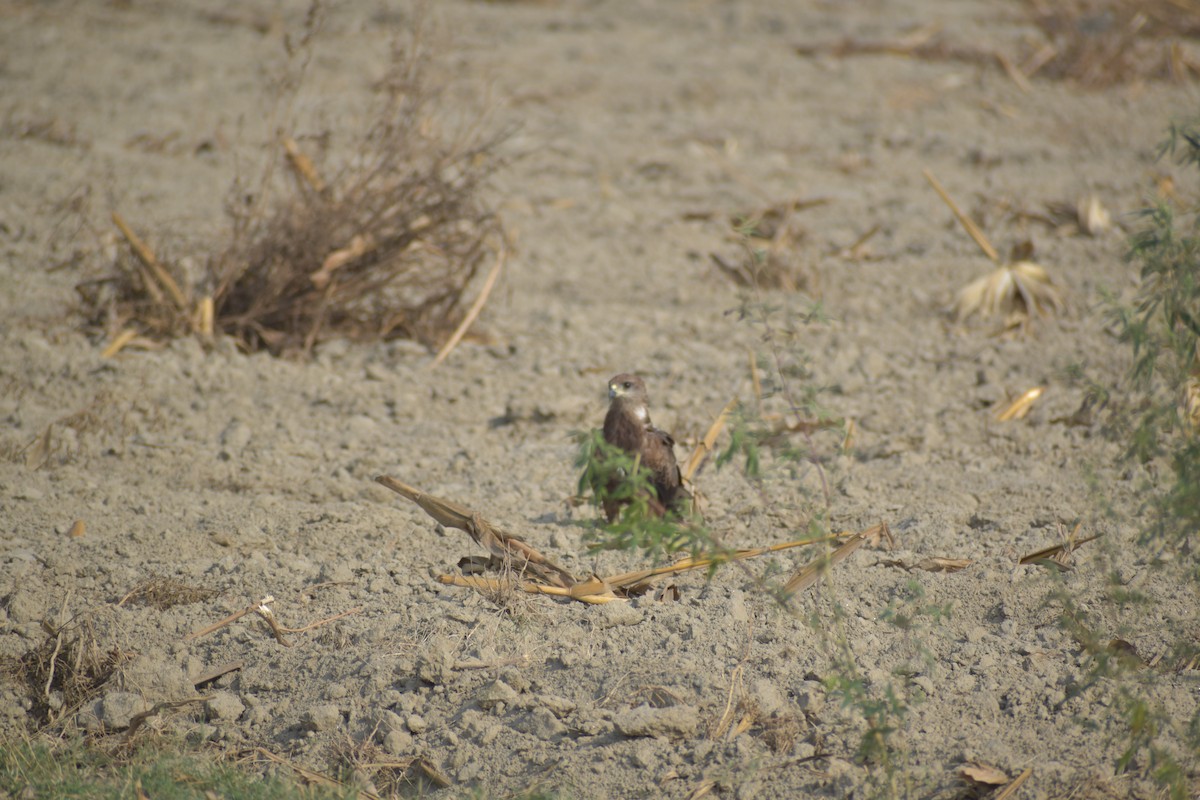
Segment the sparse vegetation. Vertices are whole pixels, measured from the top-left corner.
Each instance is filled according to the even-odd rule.
[[[204,264],[196,276],[162,262],[118,214],[113,218],[130,247],[120,249],[113,272],[79,285],[88,322],[113,340],[109,353],[139,337],[156,340],[193,334],[231,336],[244,350],[310,351],[317,342],[333,336],[362,340],[410,338],[432,346],[446,339],[466,314],[467,289],[490,254],[501,259],[503,231],[497,215],[487,209],[480,195],[488,179],[502,163],[496,149],[503,136],[487,130],[483,120],[448,131],[441,87],[433,73],[434,46],[419,22],[404,41],[395,42],[387,75],[377,84],[366,130],[339,132],[351,155],[339,164],[331,157],[310,158],[286,132],[296,121],[287,119],[263,152],[266,162],[255,185],[234,184],[227,207],[231,225],[228,241],[196,259]],[[285,94],[302,91],[304,71],[320,31],[321,6],[313,4],[303,35],[293,47],[292,72],[276,91]],[[281,175],[276,162],[285,158],[292,180]]]
[[[1132,350],[1132,363],[1124,386],[1104,395],[1123,398],[1110,407],[1110,431],[1125,445],[1125,460],[1143,476],[1136,489],[1142,505],[1138,517],[1121,521],[1137,532],[1138,551],[1132,556],[1147,569],[1135,579],[1127,575],[1131,554],[1109,547],[1100,549],[1106,580],[1100,587],[1071,587],[1063,575],[1054,575],[1053,601],[1061,610],[1061,624],[1087,657],[1087,675],[1070,690],[1068,699],[1104,694],[1125,721],[1116,766],[1117,772],[1139,772],[1156,780],[1174,800],[1192,796],[1197,779],[1195,754],[1200,752],[1200,709],[1170,709],[1157,690],[1169,674],[1194,668],[1200,661],[1200,649],[1188,616],[1178,617],[1150,590],[1149,577],[1164,582],[1194,606],[1200,599],[1200,568],[1195,539],[1200,522],[1200,444],[1193,418],[1197,377],[1200,373],[1200,240],[1196,208],[1162,202],[1142,214],[1143,226],[1131,238],[1130,259],[1140,266],[1141,282],[1131,305],[1111,300],[1111,320],[1119,338]],[[1200,122],[1173,125],[1161,152],[1185,165],[1200,165]],[[1135,642],[1152,630],[1163,632],[1154,652],[1141,652]],[[1098,508],[1108,508],[1107,499],[1099,498]]]
[[[301,785],[276,776],[258,774],[205,750],[197,750],[177,742],[157,740],[112,753],[79,740],[44,742],[10,736],[0,741],[0,793],[13,797],[70,797],[100,800],[134,798],[153,798],[157,800],[205,800],[216,797],[238,800],[346,800],[360,796],[355,789],[347,787],[338,789]]]

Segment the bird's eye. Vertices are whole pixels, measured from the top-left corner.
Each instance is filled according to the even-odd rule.
[[[633,385],[631,381],[626,381],[621,385],[626,389],[631,389]]]

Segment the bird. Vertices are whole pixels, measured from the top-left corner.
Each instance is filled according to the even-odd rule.
[[[649,413],[649,397],[644,381],[635,374],[622,373],[611,378],[608,383],[609,406],[603,425],[603,438],[610,445],[634,457],[641,466],[650,472],[654,496],[647,498],[650,511],[654,516],[662,516],[668,512],[681,512],[690,495],[683,487],[681,472],[674,453],[674,440],[670,434],[652,424]],[[609,523],[613,522],[620,512],[620,507],[631,501],[612,496],[624,477],[615,475],[608,483],[602,505]]]

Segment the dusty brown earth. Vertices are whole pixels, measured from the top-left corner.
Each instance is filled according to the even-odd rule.
[[[1195,619],[1195,604],[1137,555],[1139,473],[1115,463],[1121,447],[1075,413],[1090,381],[1116,386],[1129,354],[1105,328],[1099,290],[1129,291],[1124,233],[1080,237],[1021,215],[1092,192],[1119,217],[1143,206],[1171,164],[1153,158],[1168,123],[1195,108],[1195,88],[1145,81],[1097,91],[1037,78],[1026,92],[993,62],[797,53],[797,44],[891,37],[936,20],[950,42],[1015,53],[1039,36],[1016,1],[445,3],[434,8],[454,86],[446,102],[492,106],[495,124],[516,126],[491,195],[519,247],[469,341],[436,370],[420,345],[324,343],[309,363],[185,341],[102,359],[103,339],[82,332],[73,297],[117,208],[168,257],[203,259],[227,233],[222,204],[235,173],[262,162],[273,119],[269,83],[306,11],[301,3],[134,2],[0,4],[0,442],[0,654],[13,659],[47,643],[44,621],[91,620],[102,647],[124,653],[117,672],[67,725],[101,737],[161,700],[211,699],[156,714],[145,726],[235,753],[261,747],[300,765],[335,773],[347,742],[371,742],[387,760],[421,756],[451,783],[439,796],[501,796],[535,787],[573,797],[726,796],[965,796],[958,765],[986,761],[1012,776],[1033,770],[1018,797],[1159,797],[1142,757],[1114,772],[1129,735],[1110,680],[1080,690],[1092,661],[1059,623],[1058,586],[1081,601],[1104,636],[1123,636],[1150,658],[1178,635],[1162,622],[1129,632],[1100,598],[1109,560],[1156,603],[1155,620]],[[835,531],[888,523],[895,549],[861,549],[785,614],[753,578],[771,570],[785,578],[813,555],[804,551],[676,581],[681,599],[590,605],[540,598],[493,598],[434,582],[476,546],[371,481],[385,473],[478,509],[579,573],[620,571],[644,563],[637,554],[589,554],[583,542],[596,514],[567,502],[575,490],[573,432],[600,424],[608,376],[636,370],[648,380],[657,423],[675,433],[683,456],[731,396],[751,400],[750,354],[761,356],[770,390],[779,358],[795,395],[819,386],[822,407],[855,425],[846,452],[835,434],[814,439],[831,490],[826,524]],[[390,43],[412,20],[406,7],[377,2],[331,8],[295,111],[301,141],[329,133],[333,152],[363,120]],[[1003,248],[1029,236],[1071,307],[1024,337],[992,337],[995,323],[952,325],[942,309],[989,265],[923,179],[930,168]],[[766,545],[803,536],[825,506],[816,469],[765,449],[760,480],[710,465],[699,476],[709,526],[730,546]],[[727,218],[793,199],[826,201],[796,213],[800,241],[788,252],[826,315],[810,321],[804,295],[745,292],[713,266],[709,253],[738,258]],[[868,699],[902,699],[886,761],[859,761],[863,716],[825,689],[836,675],[860,678]],[[357,613],[278,643],[255,615],[191,641],[184,637],[267,595],[290,628],[358,608]],[[0,684],[0,726],[12,735],[61,702],[9,675]],[[1076,523],[1105,539],[1085,546],[1059,580],[1016,559],[1060,540]],[[119,600],[153,575],[217,593],[167,610]],[[1164,671],[1140,689],[1183,719],[1196,712],[1196,674]],[[1034,385],[1046,391],[1025,420],[997,423],[996,411]],[[928,556],[971,560],[959,573],[902,570]],[[30,460],[28,448],[53,424],[53,449]],[[196,677],[234,661],[242,667],[196,688]],[[878,225],[862,249],[842,252]]]

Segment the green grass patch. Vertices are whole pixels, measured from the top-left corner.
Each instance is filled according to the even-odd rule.
[[[84,740],[38,741],[17,737],[0,740],[0,796],[19,798],[83,798],[99,800],[147,797],[157,800],[207,800],[215,796],[227,800],[328,800],[356,797],[357,793],[348,787],[341,790],[304,786],[288,777],[264,775],[254,763],[244,767],[214,752],[161,741],[143,743],[133,748],[118,747],[111,749],[89,744]]]

